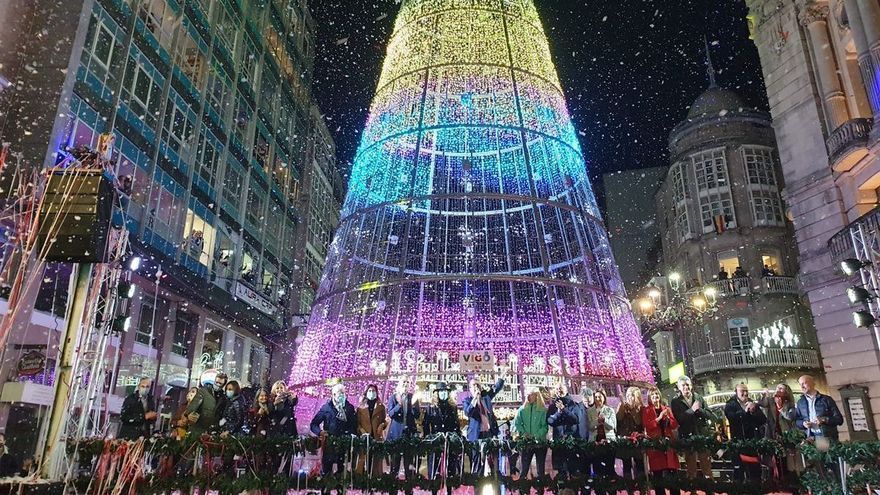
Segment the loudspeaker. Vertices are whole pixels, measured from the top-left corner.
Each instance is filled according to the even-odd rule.
[[[112,183],[101,169],[66,169],[49,172],[45,191],[37,217],[39,222],[38,237],[38,244],[44,247],[46,261],[60,262],[97,263],[105,261],[108,234],[112,212],[112,205],[114,194]]]

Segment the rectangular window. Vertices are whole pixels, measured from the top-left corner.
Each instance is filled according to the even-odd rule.
[[[102,21],[98,21],[94,38],[91,45],[92,60],[105,69],[109,68],[115,46],[115,36],[108,26]]]
[[[158,315],[153,315],[156,313],[155,308],[151,303],[144,301],[140,307],[139,317],[137,325],[135,338],[136,342],[155,348],[156,336],[152,331],[154,324],[154,316],[158,319]]]
[[[672,179],[673,204],[675,215],[676,232],[680,243],[692,238],[693,233],[690,227],[690,222],[688,212],[687,201],[689,197],[686,168],[686,164],[681,162],[673,165],[671,173]]]
[[[773,157],[772,149],[763,147],[742,147],[741,152],[748,181],[748,188],[753,216],[756,226],[785,226],[785,220],[781,196],[775,170],[775,161]]]
[[[195,329],[197,325],[198,316],[178,310],[175,323],[173,341],[171,347],[171,352],[185,358],[189,357],[191,341]]]
[[[257,277],[259,270],[259,261],[254,249],[254,248],[247,244],[245,244],[242,256],[240,275],[242,280],[253,286],[257,285]]]
[[[225,7],[222,3],[218,2],[217,5],[216,37],[227,49],[231,53],[235,53],[238,20],[236,16]]]
[[[196,259],[203,265],[210,268],[213,259],[213,255],[216,238],[216,229],[201,217],[197,215],[191,210],[187,209],[184,233],[184,246],[185,250],[191,257]]]
[[[242,175],[235,167],[230,164],[228,164],[226,168],[224,180],[223,195],[224,199],[236,207],[240,205],[243,179]]]
[[[140,5],[138,16],[141,21],[145,24],[146,28],[157,40],[162,48],[170,53],[174,35],[174,31],[179,21],[171,7],[167,5],[166,0],[144,0]]]
[[[201,90],[206,70],[206,58],[193,38],[186,34],[178,43],[175,58],[175,62],[189,79],[197,89]]]
[[[127,96],[126,100],[134,113],[151,127],[155,127],[160,106],[161,96],[161,88],[153,79],[143,64],[136,62],[134,58],[129,58],[124,81],[124,92]]]
[[[782,266],[778,252],[765,252],[761,255],[762,267],[762,276],[783,276]]]
[[[198,154],[198,158],[195,165],[197,169],[198,174],[213,187],[215,187],[215,181],[218,175],[220,152],[217,148],[217,141],[211,138],[203,131],[200,135]]]
[[[719,225],[724,229],[735,228],[736,223],[724,149],[719,148],[712,150],[708,150],[691,156],[694,168],[695,180],[699,197],[700,213],[703,233],[709,233],[718,229]]]
[[[731,350],[743,351],[747,351],[751,349],[751,343],[748,318],[737,318],[735,319],[728,320],[728,327]]]
[[[185,153],[188,150],[192,140],[194,129],[193,121],[189,117],[189,113],[172,101],[169,101],[166,111],[165,126],[166,135],[169,139],[167,140],[172,149],[181,154]]]
[[[209,72],[207,87],[206,91],[209,105],[222,117],[227,114],[226,107],[229,101],[229,84],[225,72],[213,66]]]
[[[240,68],[241,78],[246,85],[255,88],[258,60],[256,50],[250,42],[246,42],[242,51],[242,57],[240,63]]]
[[[726,251],[717,254],[719,274],[724,271],[727,274],[728,278],[732,277],[737,268],[741,266],[739,260],[737,251]]]
[[[254,187],[251,187],[248,192],[248,199],[245,207],[247,220],[251,225],[261,230],[263,225],[263,217],[264,197],[265,193],[261,190]]]

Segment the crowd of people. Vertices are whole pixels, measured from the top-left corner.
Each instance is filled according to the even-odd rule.
[[[433,385],[429,404],[421,404],[411,385],[400,383],[384,401],[376,384],[368,385],[354,402],[342,382],[331,387],[329,399],[318,410],[308,426],[309,433],[319,438],[359,436],[375,443],[440,434],[454,435],[470,442],[495,438],[547,440],[577,439],[601,444],[622,438],[685,439],[693,436],[724,437],[734,440],[780,439],[792,430],[799,430],[808,438],[818,442],[835,442],[843,418],[833,398],[817,392],[814,378],[806,374],[798,380],[803,395],[795,402],[791,388],[786,383],[753,396],[745,384],[737,384],[735,393],[720,410],[711,409],[703,397],[693,390],[691,381],[686,375],[677,380],[677,394],[668,402],[656,387],[645,391],[633,386],[627,389],[615,410],[604,390],[582,390],[580,395],[571,394],[564,383],[550,391],[531,389],[511,421],[498,422],[493,399],[504,387],[504,378],[487,387],[474,378],[458,398],[444,381]],[[179,439],[211,432],[218,435],[297,436],[296,416],[297,395],[279,380],[269,389],[245,390],[221,373],[202,377],[200,387],[190,389],[186,400],[172,417],[170,434]],[[619,461],[607,450],[568,449],[554,446],[550,463],[557,476],[565,479],[581,476],[640,478],[645,475],[667,476],[682,469],[677,451],[649,449],[646,454],[625,454]],[[422,464],[432,479],[441,472],[441,463],[447,474],[463,472],[463,456],[431,454],[422,460],[405,451],[385,457],[359,445],[350,464],[356,473],[403,475],[407,477]],[[123,404],[119,437],[128,440],[150,435],[157,414],[150,393],[150,381],[145,378]],[[769,476],[781,478],[804,469],[802,457],[792,451],[782,456],[733,456],[734,479],[758,481]],[[548,448],[536,441],[510,456],[511,475],[545,478]],[[684,467],[689,478],[713,478],[712,451],[683,451]],[[471,473],[483,475],[498,470],[498,458],[476,450],[465,452]],[[346,453],[327,448],[322,451],[321,474],[339,473],[345,469]]]

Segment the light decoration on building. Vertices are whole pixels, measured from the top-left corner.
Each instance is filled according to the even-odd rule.
[[[487,350],[501,357],[499,367],[513,369],[515,383],[542,383],[555,379],[589,382],[645,382],[653,380],[638,329],[631,314],[587,175],[587,169],[537,12],[531,0],[410,0],[402,4],[355,162],[347,196],[308,327],[289,378],[292,386],[306,389],[300,397],[326,394],[319,388],[328,377],[343,377],[357,393],[366,382],[390,383],[404,377],[423,384],[441,380],[459,384],[457,353],[462,350]]]
[[[799,345],[800,341],[799,337],[793,332],[789,317],[775,321],[768,325],[756,329],[754,337],[752,339],[752,347],[749,354],[753,357],[758,357],[764,354],[770,349],[777,349],[794,348]]]

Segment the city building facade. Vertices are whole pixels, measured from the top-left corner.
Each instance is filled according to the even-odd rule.
[[[762,391],[784,382],[797,389],[797,377],[804,373],[822,374],[810,312],[795,281],[798,267],[791,223],[785,216],[781,192],[783,185],[770,118],[766,113],[748,107],[735,93],[716,86],[713,75],[711,86],[693,103],[686,119],[671,132],[669,143],[671,165],[655,199],[663,249],[662,278],[657,278],[648,297],[680,300],[680,304],[697,306],[662,335],[653,335],[659,370],[668,383],[675,380],[667,371],[679,362],[713,405],[721,405],[733,395],[736,384],[746,383],[751,390]]]
[[[655,194],[667,171],[667,167],[646,168],[620,171],[604,174],[602,180],[604,196],[606,224],[612,249],[620,271],[620,275],[628,293],[635,293],[645,285],[652,277],[661,253],[660,237],[654,201]]]
[[[874,124],[880,108],[877,53],[880,48],[880,4],[870,0],[793,1],[747,0],[751,32],[760,56],[779,147],[779,155],[785,183],[785,197],[794,225],[800,256],[800,284],[808,296],[813,312],[830,394],[841,401],[848,423],[841,431],[845,438],[877,438],[875,425],[880,411],[880,343],[876,325],[858,329],[852,319],[853,308],[847,299],[846,290],[853,285],[865,285],[874,292],[878,287],[876,265],[863,267],[859,276],[848,279],[838,267],[838,262],[847,258],[876,263],[877,188],[880,184],[880,161],[877,156],[878,129]],[[871,312],[877,316],[877,304],[871,303]]]
[[[165,417],[206,368],[221,368],[244,386],[258,384],[277,347],[284,346],[291,315],[302,310],[290,297],[300,280],[291,246],[296,246],[300,220],[309,213],[300,210],[299,200],[312,127],[316,119],[310,91],[314,52],[314,25],[304,0],[92,0],[69,2],[15,2],[0,5],[1,45],[21,48],[1,51],[0,76],[14,83],[0,94],[0,141],[8,142],[22,167],[41,169],[58,164],[74,146],[96,147],[101,135],[112,135],[115,177],[132,179],[125,220],[133,253],[144,261],[131,280],[138,287],[129,307],[131,329],[116,336],[110,344],[122,359],[112,366],[113,393],[107,395],[106,408],[116,414],[122,399],[143,376],[154,378],[157,397],[168,397]],[[5,384],[0,396],[0,426],[20,455],[37,443],[35,425],[25,431],[14,428],[25,417],[34,425],[50,405],[59,329],[63,329],[70,265],[49,264],[36,305],[24,315],[26,331],[12,335],[0,369]],[[41,371],[26,376],[18,372],[23,358],[39,359],[46,361]],[[322,163],[332,170],[332,140],[324,131]],[[59,21],[69,26],[69,36],[58,36]]]

